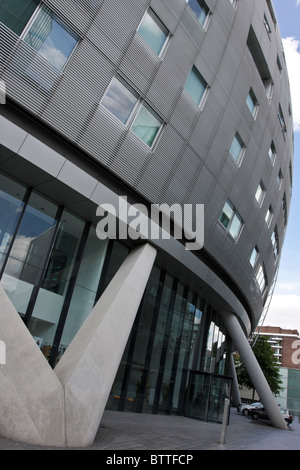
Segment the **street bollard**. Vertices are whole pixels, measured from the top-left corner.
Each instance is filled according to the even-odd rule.
[[[229,412],[230,406],[230,400],[227,398],[225,399],[223,416],[222,425],[221,436],[220,443],[223,444],[225,443],[226,432],[228,423]]]

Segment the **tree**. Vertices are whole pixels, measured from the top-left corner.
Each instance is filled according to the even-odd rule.
[[[280,374],[280,370],[272,348],[268,342],[267,337],[259,335],[256,339],[255,343],[252,348],[253,352],[261,368],[272,391],[275,395],[279,394],[282,389],[281,385],[282,383]],[[237,377],[239,385],[254,389],[254,387],[244,365],[241,360],[240,356],[236,356],[235,359]]]

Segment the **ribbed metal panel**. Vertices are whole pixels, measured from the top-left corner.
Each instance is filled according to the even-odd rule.
[[[282,207],[282,197],[285,192],[288,208],[290,203],[290,186],[289,167],[292,162],[292,117],[289,113],[290,98],[287,74],[282,54],[280,32],[273,27],[271,41],[262,22],[266,4],[261,0],[238,2],[236,10],[228,0],[208,0],[212,15],[207,31],[201,26],[185,0],[60,0],[45,0],[46,4],[79,36],[79,42],[63,71],[58,71],[35,50],[2,25],[0,31],[0,79],[5,81],[8,96],[79,146],[95,160],[109,168],[131,187],[153,202],[205,204],[205,247],[219,261],[248,298],[250,304],[259,312],[263,299],[252,281],[254,274],[248,262],[252,247],[257,244],[265,263],[270,282],[276,268],[270,253],[270,237],[276,223],[282,244],[285,228]],[[110,82],[115,73],[121,73],[142,98],[148,102],[165,122],[159,139],[152,150],[142,142],[125,126],[99,104]],[[162,57],[157,57],[137,31],[140,21],[150,4],[172,34]],[[258,39],[274,83],[274,89],[271,104],[267,98],[262,80],[248,51],[247,42],[250,23]],[[219,214],[228,196],[246,223],[237,244],[232,240],[218,221]],[[210,87],[203,110],[195,104],[183,87],[194,63]],[[228,151],[236,130],[240,134],[247,148],[241,165],[236,165],[230,158]],[[244,104],[251,85],[259,99],[259,111],[255,121]],[[261,178],[265,182],[267,193],[262,208],[255,206],[254,192]],[[287,131],[284,139],[277,115],[279,103],[282,107],[287,125]],[[269,203],[274,207],[274,218],[270,228],[266,227],[264,217]],[[278,151],[274,166],[269,162],[268,151],[272,139]],[[277,188],[276,178],[281,168],[284,179],[281,189]],[[277,54],[284,68],[280,74],[277,65]]]

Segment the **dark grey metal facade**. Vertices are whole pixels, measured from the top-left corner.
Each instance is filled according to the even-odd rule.
[[[122,194],[126,188],[133,202],[196,204],[205,204],[205,243],[202,252],[184,252],[175,244],[167,255],[169,266],[176,272],[179,264],[187,271],[186,278],[202,289],[212,305],[218,306],[223,299],[242,320],[248,333],[257,323],[277,269],[280,255],[275,260],[271,237],[277,228],[277,249],[280,254],[284,238],[291,196],[293,157],[293,135],[291,101],[288,78],[279,29],[269,0],[206,0],[211,16],[204,27],[200,24],[186,0],[104,0],[100,1],[76,0],[45,0],[45,4],[59,16],[80,38],[63,71],[59,72],[38,54],[34,54],[31,47],[5,26],[1,24],[0,41],[0,79],[6,83],[8,102],[13,106],[1,110],[2,114],[51,147],[69,166],[69,172],[52,171],[52,187],[49,179],[22,167],[20,145],[13,154],[3,154],[1,164],[2,170],[16,175],[46,194],[54,195],[65,204],[67,197],[61,185],[63,181],[71,187],[69,202],[75,210],[83,212],[93,221],[98,180]],[[165,124],[153,149],[149,148],[99,104],[115,74],[121,75],[161,118]],[[162,58],[155,54],[137,31],[144,14],[150,6],[171,33]],[[184,87],[191,68],[195,65],[209,86],[205,102],[201,108],[193,102]],[[243,220],[243,229],[235,241],[219,221],[220,213],[229,198]],[[229,154],[230,145],[237,131],[244,144],[243,160],[237,164]],[[23,72],[31,64],[44,86],[36,86],[24,79]],[[257,268],[263,263],[267,288],[261,293],[256,280]],[[250,88],[254,93],[258,103],[255,118],[249,111],[246,102]],[[261,181],[265,191],[261,207],[255,199],[255,193]],[[16,105],[37,121],[29,122],[13,110]],[[249,262],[253,247],[258,248],[259,256],[254,268]],[[75,164],[86,176],[86,181],[76,177],[71,164]],[[276,149],[276,158],[272,164],[268,153],[272,140]],[[270,205],[273,213],[271,223],[267,225],[265,217]],[[281,108],[285,124],[277,116]],[[49,138],[49,131],[56,134],[56,140]],[[81,199],[73,195],[77,192],[82,193]],[[278,185],[279,172],[283,177]]]

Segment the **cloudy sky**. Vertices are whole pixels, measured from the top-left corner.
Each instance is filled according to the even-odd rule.
[[[293,179],[293,195],[287,231],[283,250],[281,258],[280,267],[278,278],[272,301],[265,320],[264,325],[278,326],[284,328],[289,328],[296,329],[300,332],[300,262],[299,233],[300,225],[299,218],[300,196],[300,91],[299,83],[300,71],[300,0],[273,0],[273,4],[281,33],[289,75],[291,89],[295,136],[294,172]]]

